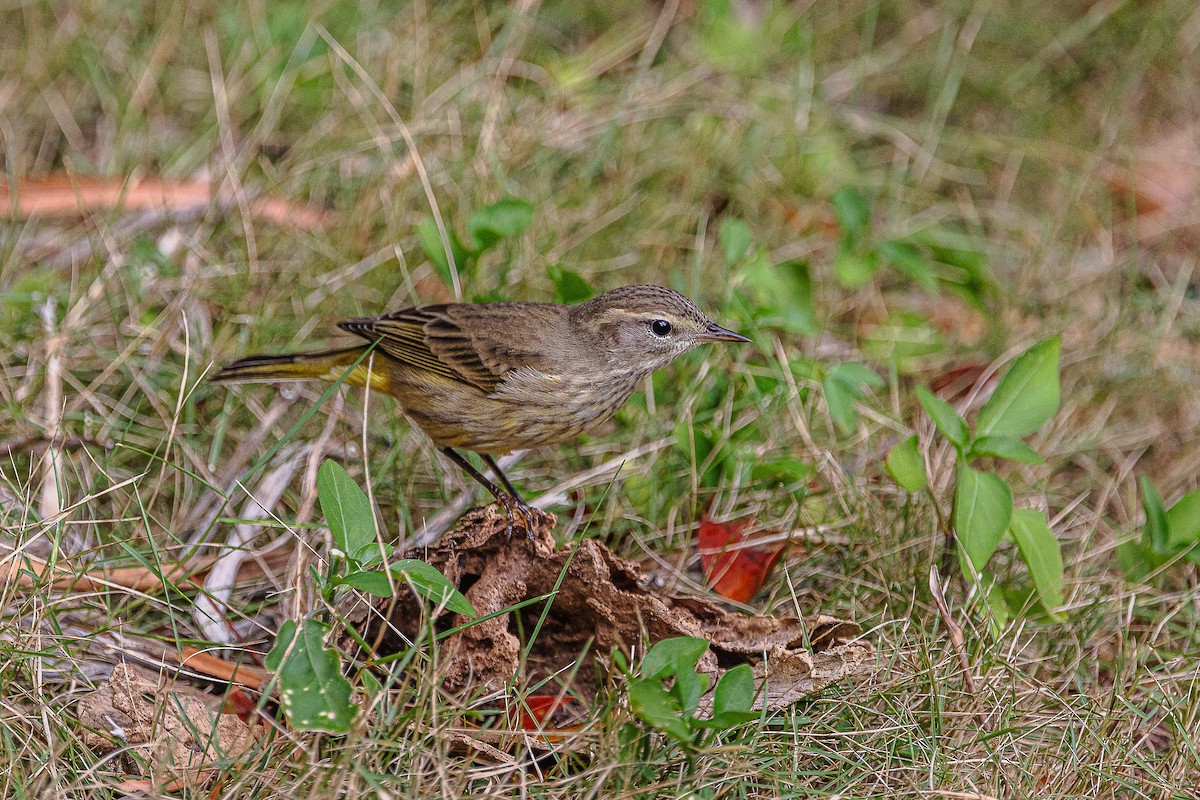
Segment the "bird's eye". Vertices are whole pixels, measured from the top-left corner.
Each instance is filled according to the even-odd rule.
[[[672,331],[672,326],[667,320],[658,319],[651,322],[650,327],[651,332],[656,336],[661,337],[667,337]]]

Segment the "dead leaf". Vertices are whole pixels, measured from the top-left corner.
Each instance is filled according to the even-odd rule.
[[[1115,196],[1118,210],[1124,206],[1127,198],[1132,199],[1138,240],[1152,240],[1182,228],[1195,227],[1200,221],[1200,126],[1190,125],[1182,129],[1174,131],[1138,148],[1126,163],[1110,165],[1106,179]]]
[[[166,209],[184,211],[206,206],[215,198],[228,205],[236,199],[216,183],[202,179],[173,180],[150,177],[96,177],[56,173],[44,177],[19,179],[15,185],[0,180],[0,195],[8,195],[0,205],[0,218],[26,219],[39,218],[75,218],[99,211],[118,209],[131,212]],[[309,229],[322,227],[326,214],[321,209],[271,196],[251,197],[249,204],[251,212],[256,218],[296,228]]]
[[[781,541],[765,546],[746,544],[744,531],[753,520],[722,523],[713,521],[704,514],[701,519],[698,534],[702,567],[708,584],[717,594],[737,602],[746,603],[757,593],[784,552],[787,542]]]
[[[606,668],[608,655],[615,648],[639,658],[644,645],[679,636],[703,637],[712,642],[698,669],[715,676],[736,665],[748,662],[769,687],[759,701],[776,710],[833,682],[854,675],[867,665],[873,652],[856,624],[822,617],[808,621],[734,612],[700,598],[663,596],[645,588],[646,579],[633,563],[618,557],[596,540],[584,539],[557,547],[552,532],[554,516],[542,514],[528,540],[520,529],[508,540],[506,514],[496,505],[468,513],[457,526],[430,547],[410,550],[404,557],[422,559],[438,569],[465,594],[481,617],[497,613],[442,640],[440,657],[446,690],[477,693],[500,692],[513,685],[530,685],[553,676],[560,682],[573,673],[579,677],[568,687],[571,695],[587,702],[596,694],[596,674]],[[407,593],[385,602],[364,599],[344,617],[384,657],[421,638],[423,605]],[[447,612],[436,622],[439,628],[460,625],[469,620]],[[504,612],[518,603],[551,595],[549,610],[543,602]],[[525,653],[521,635],[539,627],[538,634]],[[342,637],[343,648],[356,649],[354,636]]]
[[[183,683],[171,683],[167,677],[127,663],[116,665],[108,681],[79,701],[77,711],[84,743],[102,755],[121,750],[123,759],[134,769],[133,753],[137,753],[151,768],[150,779],[156,784],[181,782],[185,785],[203,782],[217,761],[237,757],[247,751],[257,742],[261,728],[249,726],[235,715],[221,713],[221,698],[206,694]]]

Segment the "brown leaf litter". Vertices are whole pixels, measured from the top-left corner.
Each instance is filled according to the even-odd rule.
[[[249,751],[258,740],[261,728],[250,726],[236,715],[222,712],[222,700],[169,677],[126,663],[116,665],[107,681],[79,701],[77,711],[86,744],[101,755],[120,751],[123,766],[129,771],[144,774],[148,769],[150,780],[133,780],[129,789],[141,789],[155,785],[166,786],[168,791],[202,780],[221,761],[235,761]]]
[[[439,647],[445,689],[480,694],[501,691],[509,685],[531,686],[546,678],[585,699],[594,696],[596,681],[614,647],[637,658],[650,645],[667,638],[686,636],[705,638],[712,644],[696,668],[715,677],[737,665],[749,662],[760,685],[765,684],[755,706],[776,710],[869,667],[873,651],[858,625],[822,615],[811,619],[742,614],[702,598],[660,595],[646,588],[647,580],[634,564],[614,554],[600,542],[583,538],[558,547],[552,533],[555,517],[539,513],[528,539],[519,524],[510,540],[506,537],[507,516],[495,505],[469,512],[454,529],[428,548],[412,548],[404,557],[424,560],[440,570],[469,600],[482,618],[498,614],[447,636]],[[362,599],[345,617],[381,657],[403,648],[405,643],[420,639],[425,616],[416,597],[403,591],[399,597],[384,601]],[[446,611],[434,621],[441,632],[471,620]],[[545,602],[533,602],[511,612],[505,609],[550,595],[548,611]],[[528,645],[522,641],[536,630],[538,635]],[[346,636],[343,645],[353,650],[352,637]]]

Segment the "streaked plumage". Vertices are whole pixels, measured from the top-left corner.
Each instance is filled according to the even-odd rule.
[[[396,396],[407,416],[456,462],[466,465],[454,448],[477,451],[495,471],[491,455],[568,440],[608,419],[651,372],[669,363],[690,348],[708,341],[749,341],[710,322],[689,299],[670,289],[640,284],[619,288],[576,306],[544,303],[443,304],[406,308],[385,315],[342,322],[338,326],[375,344],[374,351],[354,367],[370,345],[284,356],[252,356],[230,364],[212,377],[214,381],[232,382],[310,379],[337,380],[349,369],[345,382]],[[468,470],[504,502],[499,490],[468,466]],[[502,475],[497,475],[519,503],[519,498]]]

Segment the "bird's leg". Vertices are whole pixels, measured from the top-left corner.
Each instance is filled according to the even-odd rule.
[[[526,530],[529,538],[534,538],[531,523],[531,509],[518,495],[507,479],[488,456],[482,456],[508,490],[508,493],[502,490],[477,470],[461,455],[450,447],[444,447],[441,451],[459,466],[471,477],[490,492],[505,509],[508,519],[507,536],[511,539],[515,520],[514,507],[521,512],[527,522]]]
[[[481,453],[480,456],[492,472],[500,481],[516,504],[517,508],[525,519],[527,533],[532,540],[533,535],[532,530],[537,512],[534,508],[525,502],[495,461],[490,455]]]

